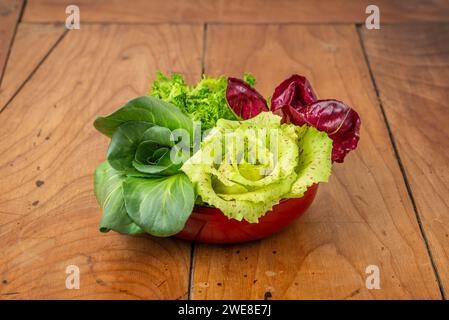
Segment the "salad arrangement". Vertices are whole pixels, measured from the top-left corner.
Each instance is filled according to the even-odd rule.
[[[361,122],[357,113],[343,102],[335,100],[318,100],[309,82],[303,76],[293,75],[277,86],[268,101],[254,89],[255,77],[246,73],[242,79],[221,77],[215,78],[204,77],[194,86],[187,85],[180,73],[168,77],[159,72],[147,95],[132,100],[110,115],[96,118],[94,125],[97,130],[111,138],[106,161],[98,166],[95,172],[94,187],[97,199],[103,211],[100,228],[103,233],[112,230],[126,234],[146,233],[163,237],[174,235],[182,231],[196,205],[217,208],[230,219],[255,223],[283,199],[302,198],[310,187],[321,182],[327,182],[331,172],[332,162],[343,162],[346,155],[357,147]]]

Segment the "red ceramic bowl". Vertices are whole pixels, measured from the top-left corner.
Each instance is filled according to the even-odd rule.
[[[259,219],[259,223],[249,223],[245,221],[238,221],[234,219],[228,219],[219,209],[199,206],[195,207],[183,230],[174,236],[183,239],[206,243],[234,243],[250,241],[266,237],[276,233],[290,224],[308,209],[316,195],[318,185],[314,185],[305,192],[304,197],[284,200],[274,206],[272,210]]]

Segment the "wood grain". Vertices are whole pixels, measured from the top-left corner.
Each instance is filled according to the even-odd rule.
[[[42,24],[20,24],[18,27],[14,45],[12,47],[10,57],[6,66],[2,82],[0,88],[0,110],[4,107],[30,75],[37,67],[62,35],[66,29],[62,26]]]
[[[248,299],[252,298],[295,299],[400,299],[414,298],[435,299],[441,298],[436,279],[386,129],[354,26],[211,26],[208,30],[206,54],[206,73],[213,75],[224,74],[239,76],[245,71],[253,72],[258,80],[256,87],[266,96],[271,95],[275,86],[292,73],[305,74],[314,86],[319,97],[340,99],[355,107],[362,118],[361,140],[357,151],[350,154],[344,164],[335,164],[329,184],[321,184],[317,198],[308,213],[283,232],[270,238],[243,245],[217,246],[200,245],[196,247],[193,283],[193,299]],[[368,290],[365,285],[366,271],[368,265],[378,265],[381,273],[381,290]]]
[[[4,67],[6,63],[12,41],[16,28],[19,18],[23,2],[22,0],[2,0],[0,3],[0,84],[1,84],[4,71]]]
[[[449,293],[449,199],[447,195],[449,191],[449,110],[447,102],[449,98],[449,25],[389,26],[378,32],[363,32],[367,53],[380,94],[380,97],[397,144],[398,151],[403,162],[413,195],[416,201],[418,211],[434,257],[445,291]]]
[[[165,72],[176,71],[184,73],[189,81],[198,81],[201,69],[202,27],[181,25],[137,26],[91,25],[75,31],[70,31],[12,102],[0,115],[0,155],[0,244],[0,297],[18,299],[28,298],[125,299],[135,298],[168,299],[187,299],[191,243],[161,238],[123,236],[115,233],[101,234],[98,229],[100,210],[93,195],[93,173],[96,166],[104,161],[108,140],[93,129],[92,122],[97,115],[108,114],[128,100],[146,92],[149,81],[158,69]],[[65,289],[66,267],[73,264],[81,269],[81,290],[69,290]]]
[[[99,0],[95,1],[85,0],[80,0],[75,3],[80,7],[81,24],[88,21],[131,22],[240,22],[247,23],[254,22],[258,23],[275,22],[324,23],[334,22],[357,23],[363,23],[367,16],[365,12],[367,6],[374,2],[370,0],[268,0],[176,0],[172,1],[162,0],[127,0],[117,1]],[[374,3],[380,7],[381,15],[381,22],[428,21],[449,21],[449,2],[444,0],[378,0]],[[23,21],[58,21],[62,22],[66,20],[65,7],[74,2],[70,0],[34,0],[28,2]]]

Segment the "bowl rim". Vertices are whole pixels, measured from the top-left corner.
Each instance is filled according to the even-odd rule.
[[[195,214],[212,215],[219,213],[225,217],[227,217],[219,208],[206,206],[196,205],[194,205],[191,215]],[[318,187],[319,183],[315,183],[313,184],[307,188],[303,195],[303,196],[295,198],[284,198],[282,199],[276,204],[273,207],[285,202],[292,201],[304,198],[305,194],[310,191],[316,190]],[[201,212],[195,211],[195,207],[201,210],[210,210],[215,212]],[[268,210],[270,211],[265,212],[264,216],[268,213],[272,211],[273,210]],[[244,220],[240,221],[236,220],[236,221],[241,222],[246,221]]]
[[[283,199],[259,219],[259,223],[250,223],[243,219],[241,221],[227,217],[220,209],[211,207],[197,206],[198,210],[193,210],[191,216],[189,217],[183,230],[174,237],[182,239],[214,244],[237,243],[241,243],[255,240],[267,237],[283,229],[290,224],[305,212],[310,206],[314,200],[318,190],[318,184],[314,184],[308,188],[302,197]],[[229,238],[224,238],[219,236],[215,238],[209,234],[213,228],[217,228],[216,230],[219,234],[231,232]],[[233,234],[235,228],[240,231],[240,235],[236,238]],[[203,234],[203,229],[207,229],[206,234]],[[243,237],[242,232],[248,235]],[[292,204],[288,204],[291,200]],[[285,218],[282,214],[286,214]]]

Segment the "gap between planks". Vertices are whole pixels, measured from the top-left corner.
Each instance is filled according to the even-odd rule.
[[[65,30],[53,45],[43,57],[36,66],[30,73],[26,78],[20,85],[14,93],[10,98],[5,104],[5,105],[0,108],[0,113],[2,113],[10,104],[28,82],[30,80],[31,80],[34,75],[40,67],[47,59],[56,48],[59,44],[64,38],[68,32],[68,30]],[[5,71],[6,72],[7,65],[6,64]]]
[[[28,4],[28,0],[23,0],[22,2],[22,6],[21,10],[19,14],[18,24],[22,22],[25,11]]]
[[[360,44],[367,67],[369,71],[370,79],[373,85],[376,95],[377,100],[388,134],[394,153],[396,159],[399,166],[408,195],[412,205],[413,209],[419,228],[424,243],[431,263],[432,269],[434,273],[442,299],[446,300],[445,290],[444,289],[434,259],[422,222],[420,214],[410,185],[409,180],[398,149],[395,138],[385,111],[378,86],[375,79],[364,43],[363,35],[360,30],[363,24],[358,24],[356,27],[359,38]]]
[[[233,26],[237,25],[248,26],[268,26],[272,25],[287,26],[346,26],[355,25],[359,27],[366,24],[363,22],[341,22],[337,21],[321,22],[300,22],[296,21],[272,22],[254,22],[242,21],[230,22],[214,21],[194,22],[184,21],[186,22],[174,21],[151,21],[145,22],[113,21],[81,21],[79,26],[88,25],[106,25],[104,26],[113,25],[129,25],[131,26],[146,25],[214,25]],[[412,25],[414,26],[419,25],[444,25],[449,24],[449,21],[423,21],[383,22],[381,21],[380,27],[385,26],[399,25],[403,26]],[[56,25],[63,25],[66,23],[56,20],[51,20],[47,21],[21,21],[19,23],[35,25],[45,25],[49,24]]]
[[[0,89],[5,74],[6,72],[7,65],[12,48],[16,35],[18,28],[18,26],[21,20],[25,10],[25,1],[22,1],[18,16],[15,23],[14,28],[7,51],[5,60],[2,67],[0,64]]]
[[[110,26],[119,25],[197,25],[203,25],[203,53],[201,64],[201,73],[204,74],[205,70],[204,62],[207,46],[207,30],[209,25],[243,25],[258,25],[262,26],[277,25],[299,25],[354,25],[358,32],[363,52],[378,99],[380,105],[380,98],[378,93],[378,89],[373,77],[371,68],[368,61],[363,43],[360,33],[360,29],[364,23],[331,22],[324,23],[316,22],[303,23],[297,22],[281,22],[277,23],[269,22],[266,23],[262,22],[250,23],[252,22],[206,22],[202,23],[198,22],[193,23],[185,22],[102,22],[98,22],[88,21],[81,24],[94,25],[106,25]],[[0,107],[0,113],[2,113],[19,93],[21,90],[37,71],[43,63],[59,44],[65,36],[69,30],[67,29],[33,70],[19,87],[10,99],[6,103],[4,106]],[[44,25],[49,24],[58,25],[62,25],[65,23],[58,21],[32,22],[21,22],[23,13],[24,13],[27,1],[25,0],[21,10],[19,23],[35,25]],[[418,24],[422,25],[437,24],[449,24],[449,22],[428,22],[424,21],[415,23],[411,22],[393,23],[382,23],[382,25],[414,25]],[[0,78],[0,84],[7,67],[7,64],[17,29],[19,24],[17,23],[9,50],[4,69]],[[394,141],[392,140],[393,148],[397,151]],[[386,122],[386,118],[382,105],[381,107]],[[405,173],[402,167],[402,163],[400,163],[401,171]],[[387,126],[390,135],[390,132],[389,124],[387,122]],[[421,229],[421,221],[418,220],[420,227]],[[407,189],[409,189],[408,180],[407,181]],[[413,206],[416,206],[414,199],[413,201]]]

